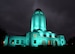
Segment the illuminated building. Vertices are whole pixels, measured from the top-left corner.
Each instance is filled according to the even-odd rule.
[[[24,47],[28,46],[37,47],[40,45],[44,45],[45,46],[49,45],[56,46],[62,46],[66,44],[66,41],[63,35],[55,35],[57,34],[50,32],[52,31],[47,31],[46,26],[46,19],[44,14],[40,9],[36,9],[33,14],[31,20],[31,31],[27,33],[26,32],[26,36],[10,36],[6,35],[4,41],[3,40],[4,46],[11,46],[15,47],[16,45],[20,45]]]

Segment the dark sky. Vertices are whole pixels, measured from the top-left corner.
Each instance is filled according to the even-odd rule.
[[[66,38],[67,39],[68,39],[75,36],[75,1],[73,0],[0,0],[0,27],[6,30],[6,32],[10,35],[21,35],[25,34],[30,31],[30,20],[35,9],[40,8],[45,14],[47,21],[47,30],[51,31],[57,34],[64,34]]]

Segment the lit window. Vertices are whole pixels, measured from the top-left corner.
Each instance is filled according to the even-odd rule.
[[[14,44],[14,42],[11,43]]]
[[[50,45],[50,39],[48,42],[48,45]]]
[[[32,35],[35,37],[38,35],[34,34]]]

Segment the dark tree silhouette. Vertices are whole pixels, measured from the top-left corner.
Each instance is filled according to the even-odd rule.
[[[3,43],[4,38],[6,34],[7,34],[5,30],[0,28],[0,45],[4,44]]]
[[[70,46],[74,46],[75,44],[75,37],[72,37],[72,38],[68,40],[68,45]]]

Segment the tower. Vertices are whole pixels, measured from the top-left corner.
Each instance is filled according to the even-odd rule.
[[[31,32],[39,30],[46,31],[46,19],[44,14],[41,9],[36,9],[33,14],[32,16],[31,23]]]

